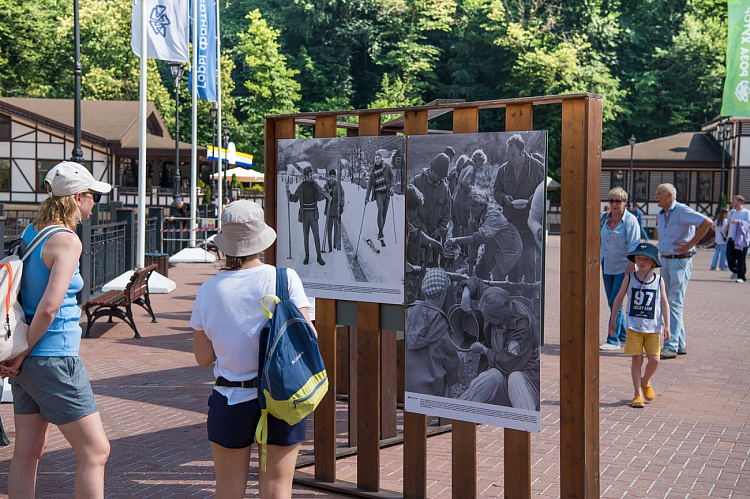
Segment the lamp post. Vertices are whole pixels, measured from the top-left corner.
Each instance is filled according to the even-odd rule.
[[[227,174],[226,172],[228,168],[228,154],[225,154],[225,167],[223,173],[223,182],[225,197],[229,197],[229,186],[227,182]],[[224,143],[223,145],[225,149],[228,153],[229,139],[229,126],[224,125],[222,130],[223,132],[223,139]],[[223,203],[223,200],[220,201]]]
[[[74,0],[74,81],[74,90],[75,94],[74,99],[74,145],[71,160],[78,163],[83,163],[83,154],[81,146],[81,68],[80,45],[79,9],[78,0]]]
[[[215,144],[216,134],[216,123],[217,111],[218,111],[216,106],[212,106],[209,111],[210,115],[212,119],[212,148],[214,155],[212,159],[212,177],[211,175],[212,183],[211,181],[212,196],[215,200],[215,204],[218,208],[220,201],[218,198],[218,193],[216,187],[217,184],[215,176],[216,174],[216,164],[213,158],[218,158]]]
[[[630,202],[629,203],[631,207],[633,206],[635,201],[633,197],[634,182],[633,171],[633,159],[634,147],[637,141],[633,134],[628,140],[630,147],[630,165],[629,182],[630,188],[629,193],[629,198]]]
[[[179,89],[180,81],[182,77],[184,69],[183,65],[179,62],[170,62],[169,64],[170,70],[174,80],[175,90],[175,164],[174,187],[174,196],[175,200],[180,197],[180,191],[181,177],[179,165]]]
[[[718,125],[719,137],[721,145],[721,163],[720,186],[720,203],[719,208],[725,207],[725,176],[724,178],[725,170],[725,163],[726,147],[725,149],[726,140],[730,138],[733,126],[729,120],[724,120]]]

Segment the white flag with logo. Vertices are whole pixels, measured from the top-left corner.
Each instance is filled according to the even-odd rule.
[[[140,56],[141,19],[140,18],[141,8],[140,1],[146,1],[147,29],[147,57],[162,60],[189,62],[189,0],[133,0],[131,27],[132,32],[131,46],[135,54]]]

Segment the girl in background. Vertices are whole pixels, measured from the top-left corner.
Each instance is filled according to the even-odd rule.
[[[728,223],[727,215],[729,211],[725,208],[721,208],[718,216],[713,223],[713,227],[715,234],[715,241],[714,256],[709,270],[717,270],[717,262],[719,270],[728,270],[726,255],[726,230]]]

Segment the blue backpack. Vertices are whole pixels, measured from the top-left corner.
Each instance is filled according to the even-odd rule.
[[[268,417],[269,413],[290,425],[297,424],[313,411],[328,391],[328,382],[327,375],[314,330],[288,295],[287,272],[286,268],[276,268],[276,296],[270,296],[276,304],[274,312],[270,312],[263,302],[263,310],[270,319],[261,332],[258,383],[258,399],[262,412],[256,431],[256,440],[259,446],[261,470],[265,470]]]

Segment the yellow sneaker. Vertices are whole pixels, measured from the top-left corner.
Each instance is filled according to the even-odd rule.
[[[636,396],[631,404],[631,407],[636,408],[644,408],[644,401],[642,397],[641,396]]]
[[[643,386],[642,384],[642,389],[645,400],[649,402],[654,400],[656,396],[655,392],[652,386],[652,384],[649,384],[649,386]]]

